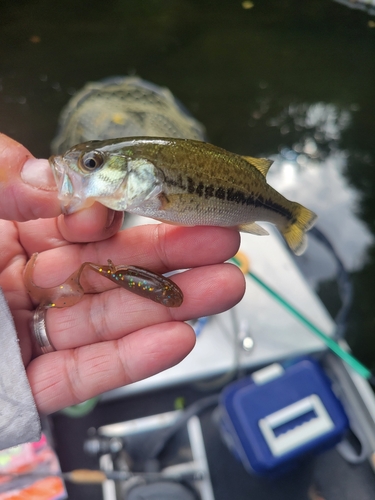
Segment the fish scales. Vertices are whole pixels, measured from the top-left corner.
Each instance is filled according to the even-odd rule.
[[[264,181],[264,177],[255,167],[249,176],[249,162],[238,155],[227,153],[223,153],[217,148],[206,143],[206,148],[202,151],[201,143],[193,141],[184,141],[177,143],[175,139],[172,144],[149,144],[135,152],[135,156],[142,156],[162,170],[164,177],[164,187],[163,192],[166,196],[171,195],[183,195],[178,200],[174,197],[174,207],[177,203],[183,205],[183,210],[178,210],[172,216],[175,222],[185,222],[189,220],[196,224],[207,224],[213,221],[206,221],[206,214],[213,216],[212,209],[217,209],[215,216],[215,223],[219,223],[223,216],[234,225],[248,222],[249,210],[269,210],[273,221],[277,222],[277,215],[286,218],[293,223],[295,219],[293,212],[289,209],[287,200]],[[157,217],[170,216],[167,203],[162,212],[153,215]],[[238,206],[242,207],[243,220],[238,221]],[[228,203],[233,206],[235,220],[231,220],[231,213]],[[135,209],[135,213],[141,214],[143,208]],[[189,199],[186,193],[192,195]]]
[[[52,157],[50,161],[64,206],[65,212],[70,213],[91,204],[96,200],[111,208],[154,218],[168,223],[184,225],[211,225],[235,227],[242,231],[260,235],[269,233],[255,222],[266,221],[275,224],[292,250],[300,255],[306,247],[305,234],[315,222],[316,215],[298,203],[289,201],[266,182],[266,174],[273,161],[241,156],[210,144],[193,140],[168,138],[135,137],[85,143],[70,149],[65,155]]]

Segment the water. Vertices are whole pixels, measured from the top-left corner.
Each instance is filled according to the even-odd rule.
[[[276,161],[269,174],[270,182],[288,196],[301,201],[319,213],[319,226],[330,237],[352,275],[355,287],[354,302],[348,325],[347,338],[356,355],[370,367],[375,367],[375,167],[375,21],[369,13],[351,9],[333,1],[310,0],[306,1],[266,0],[250,2],[195,0],[115,0],[99,1],[49,0],[19,1],[2,0],[0,8],[0,130],[20,141],[39,157],[48,157],[50,143],[55,133],[59,112],[73,94],[87,82],[115,75],[138,75],[157,84],[169,87],[174,93],[206,127],[211,142],[241,154],[272,157]],[[329,310],[334,314],[338,308],[334,261],[312,240],[308,252],[298,261],[309,281],[317,288]]]

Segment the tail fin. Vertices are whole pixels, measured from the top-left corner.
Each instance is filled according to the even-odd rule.
[[[307,243],[306,232],[312,228],[316,221],[317,215],[313,212],[298,203],[293,203],[293,214],[295,218],[295,222],[280,229],[282,234],[291,250],[297,255],[303,254],[307,247]]]

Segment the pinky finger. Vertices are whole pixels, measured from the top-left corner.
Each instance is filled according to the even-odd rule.
[[[36,404],[39,411],[45,415],[59,410],[65,407],[77,404],[105,392],[146,378],[173,366],[178,363],[191,351],[195,343],[195,333],[189,325],[179,322],[167,322],[139,330],[117,340],[103,342],[68,350],[59,351],[43,355],[33,360],[27,368],[27,373]]]

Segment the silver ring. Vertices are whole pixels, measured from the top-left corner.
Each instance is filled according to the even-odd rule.
[[[47,353],[52,352],[56,350],[50,341],[47,333],[46,328],[45,318],[46,308],[40,306],[34,311],[33,320],[33,331],[37,342],[43,354]]]

